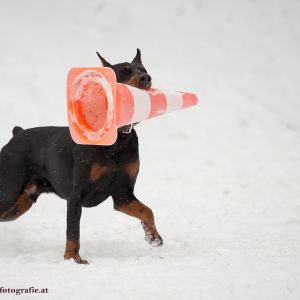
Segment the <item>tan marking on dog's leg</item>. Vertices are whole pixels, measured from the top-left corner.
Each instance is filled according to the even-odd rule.
[[[24,191],[30,196],[30,195],[34,195],[37,191],[37,187],[33,182],[32,184],[28,184],[25,189]]]
[[[29,195],[25,192],[23,192],[14,205],[7,211],[3,213],[0,217],[1,220],[4,221],[12,221],[18,218],[19,217],[31,208],[32,204],[32,202]]]
[[[114,206],[114,209],[141,220],[142,225],[145,232],[145,240],[153,246],[161,246],[163,243],[162,239],[157,230],[155,225],[153,213],[151,209],[136,199],[135,199],[127,203],[125,203],[118,206]]]
[[[68,240],[67,238],[65,251],[64,258],[65,260],[74,259],[75,262],[79,264],[88,264],[88,262],[87,261],[82,259],[79,254],[80,244],[80,242],[78,241]]]
[[[90,180],[93,182],[101,178],[103,175],[109,171],[109,167],[101,164],[99,163],[95,163],[91,168],[90,176]]]
[[[123,170],[132,178],[135,178],[133,177],[137,176],[139,169],[139,160],[136,161],[131,163],[129,163],[123,166]]]

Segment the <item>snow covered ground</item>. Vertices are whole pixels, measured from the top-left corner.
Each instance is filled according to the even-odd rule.
[[[65,237],[66,202],[53,195],[42,196],[30,211],[17,221],[0,224],[0,287],[13,288],[49,288],[49,295],[21,295],[25,299],[201,299],[300,299],[300,90],[299,86],[300,52],[300,2],[296,0],[158,1],[120,1],[104,0],[76,1],[0,0],[0,146],[10,140],[12,127],[17,124],[26,127],[67,124],[65,91],[67,70],[73,66],[95,66],[99,64],[94,51],[99,50],[112,64],[132,59],[137,47],[141,47],[144,63],[154,80],[154,86],[174,90],[197,92],[201,101],[197,107],[174,113],[142,123],[137,128],[140,141],[141,170],[136,187],[136,195],[154,211],[158,228],[166,244],[161,248],[152,248],[143,241],[143,234],[138,221],[113,211],[111,198],[94,209],[84,209],[81,224],[81,255],[90,261],[90,265],[82,266],[63,260]],[[14,294],[0,294],[2,299],[15,299]]]

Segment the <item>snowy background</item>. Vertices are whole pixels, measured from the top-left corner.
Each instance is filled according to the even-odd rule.
[[[154,87],[199,93],[200,101],[198,106],[141,123],[137,129],[140,142],[141,170],[136,186],[136,195],[154,210],[157,226],[166,244],[161,248],[153,248],[144,242],[143,233],[138,221],[113,210],[111,198],[94,209],[84,209],[81,224],[81,256],[89,261],[91,265],[83,266],[63,260],[66,223],[66,202],[53,195],[42,196],[29,212],[15,222],[0,223],[0,286],[15,288],[49,288],[49,295],[18,296],[27,299],[181,299],[300,299],[300,73],[300,2],[296,0],[158,1],[114,1],[110,0],[72,1],[32,1],[0,0],[0,143],[1,147],[10,139],[13,126],[20,125],[26,128],[45,125],[67,125],[65,92],[67,71],[74,66],[95,66],[100,65],[95,53],[96,49],[111,63],[131,61],[138,46],[142,51],[143,62],[154,80]],[[4,294],[2,299],[15,299],[14,295]]]

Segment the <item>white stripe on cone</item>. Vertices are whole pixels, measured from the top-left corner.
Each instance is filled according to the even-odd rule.
[[[164,92],[165,95],[167,100],[167,104],[166,113],[171,112],[173,111],[182,109],[183,103],[183,101],[182,94],[175,92]]]
[[[139,89],[130,86],[126,86],[130,91],[133,97],[134,103],[134,107],[133,111],[134,111],[133,115],[129,124],[140,122],[147,119],[151,111],[151,100],[149,94],[143,90]]]

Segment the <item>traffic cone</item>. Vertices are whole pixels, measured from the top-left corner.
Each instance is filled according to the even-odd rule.
[[[143,90],[125,84],[117,83],[115,73],[111,68],[105,67],[72,68],[68,74],[67,89],[68,111],[68,119],[71,136],[75,142],[79,144],[102,145],[110,145],[114,144],[117,138],[117,129],[123,126],[140,122],[169,112],[182,109],[191,106],[196,105],[198,100],[196,94],[177,92],[163,91],[155,89]]]

